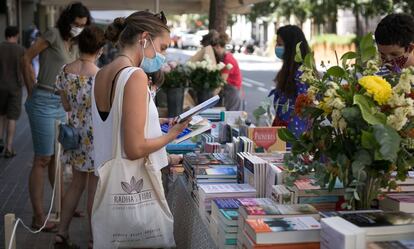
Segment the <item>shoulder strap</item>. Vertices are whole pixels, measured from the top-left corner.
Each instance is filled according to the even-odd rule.
[[[113,101],[112,102],[113,98],[113,93],[115,82],[117,78],[117,77],[120,73],[123,70],[131,66],[125,66],[118,70],[113,79],[112,82],[110,94],[110,98],[109,100],[110,104],[110,108],[108,109],[111,109]]]
[[[119,158],[122,156],[121,133],[121,127],[122,115],[123,105],[124,89],[127,82],[130,77],[136,70],[141,70],[137,67],[129,67],[129,69],[121,72],[116,84],[115,91],[114,100],[113,102],[116,108],[113,118],[112,137],[113,135],[113,158]],[[148,118],[147,116],[146,127],[148,122]]]

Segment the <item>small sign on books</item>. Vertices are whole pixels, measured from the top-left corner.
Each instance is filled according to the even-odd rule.
[[[249,128],[248,132],[249,134],[249,138],[254,141],[255,145],[255,151],[260,151],[261,147],[265,152],[267,152],[286,151],[286,143],[278,137],[278,129],[284,128],[282,127],[256,127],[254,128]]]

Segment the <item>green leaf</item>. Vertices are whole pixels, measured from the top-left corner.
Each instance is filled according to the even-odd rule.
[[[343,109],[342,110],[342,115],[348,123],[355,123],[359,121],[361,116],[361,113],[359,108],[355,106],[351,107],[347,107]]]
[[[387,125],[378,124],[373,126],[375,139],[376,139],[380,146],[380,150],[379,151],[382,157],[386,160],[393,162],[397,160],[397,158],[398,152],[400,148],[401,138],[397,131],[395,130],[391,127]]]
[[[304,65],[309,68],[313,68],[314,66],[314,56],[313,52],[308,53],[305,57],[304,61]]]
[[[375,149],[377,144],[378,144],[374,137],[373,133],[366,131],[362,130],[361,140],[361,144],[363,148],[368,149]]]
[[[353,59],[357,58],[357,53],[353,52],[354,51],[350,51],[342,55],[341,60],[346,60]]]
[[[296,142],[297,139],[296,138],[294,134],[286,128],[280,128],[282,129],[278,129],[278,135],[280,139],[286,142]]]
[[[359,48],[360,50],[361,58],[362,62],[365,62],[375,57],[376,53],[376,49],[375,44],[372,33],[368,33],[368,34],[364,36],[361,40]]]
[[[377,52],[375,47],[371,47],[367,48],[361,51],[361,58],[362,62],[366,62],[371,59],[374,59],[376,54],[376,52]]]
[[[334,66],[332,67],[327,70],[327,74],[334,77],[343,77],[345,74],[345,70],[342,68],[338,66]]]
[[[358,105],[361,111],[364,120],[368,123],[372,125],[381,124],[385,124],[386,122],[386,115],[378,111],[375,107],[376,107],[373,101],[364,95],[356,94],[354,97],[354,104]]]
[[[360,42],[360,47],[361,49],[365,49],[371,47],[375,46],[374,45],[374,41],[372,33],[369,33],[362,37],[362,38]]]
[[[301,52],[300,45],[301,47],[301,42],[299,42],[296,46],[295,62],[299,63],[303,62],[303,58]]]
[[[289,110],[290,105],[289,101],[290,103],[289,98],[285,103],[282,108],[282,114],[284,114],[288,112]]]

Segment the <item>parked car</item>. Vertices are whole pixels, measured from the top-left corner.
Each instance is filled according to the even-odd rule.
[[[196,49],[200,47],[201,46],[200,42],[203,36],[207,34],[208,34],[208,30],[199,30],[195,32],[194,31],[184,32],[183,33],[181,37],[181,42],[183,50],[184,49],[190,48],[194,48]]]

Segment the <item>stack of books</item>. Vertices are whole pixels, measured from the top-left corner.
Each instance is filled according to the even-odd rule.
[[[365,231],[361,228],[351,223],[340,217],[330,217],[328,218],[323,218],[321,221],[321,237],[320,241],[321,245],[321,249],[362,249],[366,247]]]
[[[216,142],[208,142],[204,144],[203,151],[205,153],[219,153],[221,150],[221,144]]]
[[[199,184],[199,210],[202,218],[209,222],[210,218],[212,202],[215,199],[241,198],[251,198],[255,197],[256,191],[254,188],[247,184],[240,184],[234,183],[236,184]]]
[[[171,143],[166,146],[166,149],[168,153],[173,154],[185,154],[187,153],[196,151],[198,149],[198,145],[196,143],[192,142],[189,140],[176,144],[177,143]]]
[[[241,152],[249,152],[249,153],[253,152],[253,148],[254,144],[252,140],[246,137],[242,136],[240,137],[233,137],[233,141],[232,142],[234,146],[233,147],[233,151],[232,153],[234,159],[238,153]]]
[[[249,249],[256,248],[279,249],[320,249],[320,224],[314,217],[308,216],[303,216],[301,217],[267,218],[261,219],[249,219],[245,220],[246,224],[241,239],[239,248],[244,248]]]
[[[379,202],[380,208],[381,209],[385,211],[400,211],[410,213],[414,213],[414,192],[410,193],[395,193],[387,194],[384,199]]]
[[[233,198],[231,199],[216,199],[212,202],[210,222],[209,229],[212,237],[219,249],[232,249],[236,248],[237,242],[238,220],[238,210],[244,198],[239,199]]]
[[[285,185],[282,184],[272,185],[271,199],[275,202],[279,204],[290,204],[294,203],[294,192],[290,191]]]
[[[235,161],[228,156],[228,154],[218,153],[190,153],[183,156],[184,174],[187,180],[188,188],[197,204],[198,202],[198,185],[201,184],[234,183],[238,182],[237,181],[237,166]]]
[[[217,122],[222,121],[222,116],[221,114],[223,110],[222,108],[210,108],[212,109],[208,109],[203,111],[198,115],[213,122]]]
[[[405,192],[410,193],[408,192],[414,193],[414,171],[409,171],[407,175],[407,178],[403,181],[396,180],[397,188],[395,189],[382,189],[382,192],[389,193],[401,192]],[[396,172],[395,171],[393,175],[396,176]]]
[[[396,240],[392,241],[388,241],[376,242],[371,242],[367,245],[366,249],[414,249],[414,240]]]
[[[294,186],[290,186],[286,187],[292,192],[293,198],[293,203],[304,204],[311,204],[320,211],[336,210],[344,200],[343,198],[345,191],[339,181],[331,192],[327,189],[323,189],[319,186],[315,185],[315,180],[311,178],[303,178],[295,181]]]
[[[414,215],[402,212],[384,212],[380,210],[359,210],[355,211],[322,212],[320,213],[324,217],[329,217],[337,216],[361,229],[365,232],[365,240],[369,242],[374,241],[408,240],[413,239],[414,237]],[[335,223],[335,227],[340,226]],[[345,223],[343,220],[341,224]]]

